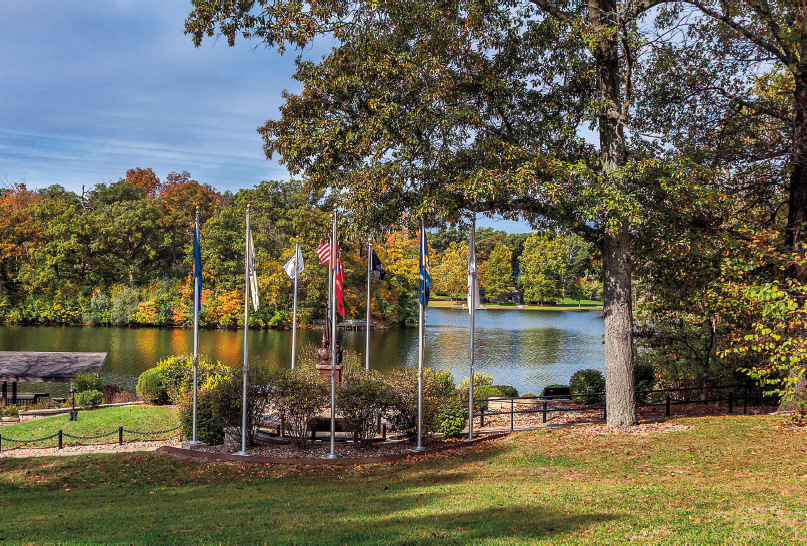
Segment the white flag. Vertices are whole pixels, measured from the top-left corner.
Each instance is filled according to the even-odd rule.
[[[469,313],[480,305],[480,300],[478,276],[475,258],[475,223],[472,227],[469,247],[468,268],[468,281],[467,302]]]
[[[297,246],[295,254],[291,259],[289,259],[283,267],[287,274],[291,279],[295,279],[299,274],[303,272],[304,267],[304,263],[303,258],[300,247]]]
[[[248,261],[249,265],[249,274],[250,292],[251,292],[254,310],[257,311],[259,307],[258,285],[257,281],[256,264],[256,258],[251,231],[251,229],[247,232],[248,241],[249,257]]]

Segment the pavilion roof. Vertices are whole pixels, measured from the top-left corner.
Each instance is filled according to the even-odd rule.
[[[70,382],[71,378],[80,373],[98,372],[106,362],[107,353],[101,352],[30,352],[0,351],[0,382]]]

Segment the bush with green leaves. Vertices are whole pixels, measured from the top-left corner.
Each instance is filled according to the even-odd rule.
[[[283,370],[274,375],[272,387],[269,391],[270,407],[282,421],[285,427],[296,440],[297,445],[305,449],[307,445],[311,419],[317,416],[327,407],[330,400],[330,386],[320,378],[318,370],[310,362],[298,363],[293,370]]]
[[[175,403],[179,403],[187,392],[192,392],[193,386],[193,354],[183,354],[181,355],[172,355],[159,361],[156,368],[161,371],[166,383],[166,387],[169,399]],[[220,362],[212,363],[203,355],[199,355],[197,366],[197,388],[201,390],[213,390],[219,382],[233,375],[233,370]]]
[[[393,426],[411,438],[416,437],[417,431],[418,399],[418,370],[414,368],[406,368],[395,371],[387,378],[392,389],[392,404],[389,419]],[[455,389],[448,389],[446,372],[424,369],[423,380],[422,428],[423,433],[436,431],[440,422],[440,414],[445,402],[455,395]],[[453,377],[450,378],[453,386]]]
[[[519,396],[517,389],[509,385],[491,385],[500,391],[502,396],[510,398],[510,397],[514,398]]]
[[[570,380],[569,386],[572,397],[575,402],[581,404],[592,405],[601,402],[604,398],[601,396],[580,396],[581,394],[594,393],[603,393],[605,389],[605,382],[603,374],[598,370],[590,369],[578,370],[573,374]]]
[[[103,383],[99,374],[97,373],[80,373],[71,378],[71,387],[76,389],[78,393],[91,390],[103,391]]]
[[[375,369],[366,374],[364,367],[354,364],[343,366],[341,383],[336,392],[336,403],[338,412],[344,420],[346,430],[352,433],[355,441],[365,446],[369,446],[376,434],[380,418],[386,414],[392,403],[392,391],[382,374]]]
[[[161,371],[157,368],[152,368],[142,373],[139,377],[137,385],[137,392],[138,396],[148,403],[157,405],[166,404],[169,400],[166,383]]]
[[[243,412],[243,373],[242,369],[236,369],[230,374],[219,379],[211,389],[214,411],[221,421],[224,427],[233,429],[234,434],[240,438],[242,434]],[[262,417],[267,409],[270,399],[270,394],[273,387],[271,374],[263,368],[249,368],[247,374],[247,445],[253,445]]]
[[[640,392],[653,390],[655,383],[655,372],[653,366],[650,364],[645,364],[637,363],[634,368],[634,376],[635,390],[637,391],[636,398],[637,402],[646,402],[650,396],[647,392]]]
[[[197,393],[197,440],[209,445],[220,445],[224,443],[224,426],[215,411],[212,391],[200,390]],[[180,421],[182,437],[185,441],[193,439],[193,392],[184,394],[180,406]]]
[[[489,375],[484,372],[480,371],[474,373],[474,387],[487,386],[493,386],[493,377]],[[467,393],[469,389],[469,385],[470,381],[468,377],[465,377],[461,382],[459,388]]]
[[[474,386],[474,405],[475,409],[488,408],[488,399],[491,398],[504,397],[503,393],[498,388],[491,385],[483,385],[478,387]]]
[[[18,407],[13,405],[8,405],[10,406],[0,408],[0,416],[5,417],[16,417],[19,415],[19,411]]]
[[[453,438],[462,436],[464,428],[466,427],[468,420],[468,408],[467,401],[460,398],[458,394],[445,400],[439,412],[436,432],[444,434],[446,438]]]
[[[94,407],[103,403],[104,399],[103,391],[95,390],[86,390],[76,394],[76,405],[86,408]]]

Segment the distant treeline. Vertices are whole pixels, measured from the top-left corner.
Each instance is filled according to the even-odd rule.
[[[195,211],[199,208],[202,240],[203,282],[201,326],[231,328],[243,325],[245,207],[250,204],[252,230],[256,249],[261,307],[250,315],[250,327],[269,328],[287,327],[291,322],[292,283],[281,267],[293,253],[295,241],[300,240],[306,267],[299,281],[298,320],[304,323],[324,316],[327,296],[327,266],[318,264],[315,250],[328,232],[333,205],[325,195],[308,192],[301,182],[262,182],[253,188],[223,194],[192,179],[187,172],[171,173],[162,182],[151,169],[132,169],[116,183],[99,184],[81,196],[57,186],[31,191],[22,183],[0,189],[0,321],[13,323],[175,326],[192,324],[191,237]],[[373,281],[372,318],[392,325],[415,321],[417,313],[418,252],[417,235],[398,232],[383,235],[374,247],[389,271],[384,282]],[[346,305],[348,317],[363,317],[366,303],[366,247],[363,241],[341,240],[346,276]],[[507,272],[497,282],[518,286],[521,256],[530,234],[509,235],[489,228],[477,230],[478,262],[485,265],[498,244],[510,247]],[[440,274],[441,256],[461,243],[467,245],[467,232],[446,228],[430,235],[437,292],[446,283]],[[587,248],[576,258],[575,275],[595,265]],[[557,279],[561,292],[568,289],[569,278]]]

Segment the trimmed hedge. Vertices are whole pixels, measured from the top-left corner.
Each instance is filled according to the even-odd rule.
[[[161,371],[157,368],[152,368],[142,373],[138,379],[137,388],[137,394],[149,404],[166,404],[169,399],[167,389],[164,378]]]

